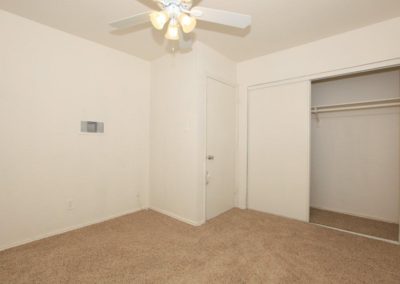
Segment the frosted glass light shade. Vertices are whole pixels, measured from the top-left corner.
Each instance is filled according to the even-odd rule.
[[[150,15],[150,19],[153,26],[158,30],[162,30],[169,19],[169,16],[164,12],[152,12]]]
[[[195,18],[183,13],[179,17],[179,21],[181,25],[183,32],[188,33],[192,32],[196,26],[197,22]]]
[[[178,24],[171,22],[168,27],[167,34],[166,32],[165,38],[169,39],[170,40],[179,40],[179,28]]]

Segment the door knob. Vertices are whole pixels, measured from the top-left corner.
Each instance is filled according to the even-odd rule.
[[[207,158],[209,160],[214,160],[214,156],[212,155],[208,155]]]

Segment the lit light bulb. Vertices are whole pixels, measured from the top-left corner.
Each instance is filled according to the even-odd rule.
[[[185,33],[189,33],[193,31],[196,26],[197,22],[195,18],[183,13],[179,16],[179,21],[182,27],[182,29]]]
[[[175,20],[174,22],[172,19],[168,27],[167,34],[166,32],[165,38],[166,38],[170,40],[179,40],[179,27]]]
[[[169,16],[164,12],[152,12],[150,15],[150,19],[153,26],[158,30],[162,30],[169,19]]]

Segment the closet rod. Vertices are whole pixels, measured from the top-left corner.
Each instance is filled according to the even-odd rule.
[[[373,104],[357,106],[339,107],[335,107],[323,109],[318,110],[318,108],[314,108],[312,109],[312,113],[317,113],[334,112],[338,111],[357,110],[366,109],[381,108],[392,107],[396,107],[400,106],[400,102],[396,103],[391,103]]]
[[[348,103],[343,104],[329,105],[313,106],[311,109],[312,113],[332,112],[339,111],[353,110],[364,109],[374,108],[395,107],[400,106],[400,97],[395,97],[397,98],[393,98],[380,100],[365,101]]]

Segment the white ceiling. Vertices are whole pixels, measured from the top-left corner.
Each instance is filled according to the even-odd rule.
[[[235,61],[241,61],[259,56],[365,26],[388,19],[400,16],[400,0],[198,0],[200,6],[222,9],[253,15],[253,26],[244,32],[224,27],[208,24],[199,24],[195,32],[196,39],[219,51]],[[0,0],[0,8],[41,23],[134,55],[149,60],[156,58],[167,52],[166,42],[163,38],[163,34],[146,25],[118,32],[113,32],[108,23],[114,20],[149,10],[149,6],[157,9],[152,0]]]

